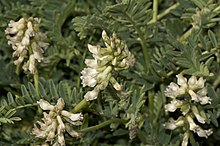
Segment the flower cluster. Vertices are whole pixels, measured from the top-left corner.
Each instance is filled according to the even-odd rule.
[[[103,31],[102,34],[102,39],[103,39],[106,46],[106,48],[102,48],[99,46],[93,46],[89,44],[88,47],[89,51],[93,54],[94,59],[86,59],[85,62],[86,66],[87,64],[87,68],[84,68],[82,72],[81,71],[82,76],[81,76],[83,87],[87,86],[95,88],[91,91],[88,91],[85,95],[84,97],[87,101],[96,99],[100,91],[105,89],[110,81],[113,87],[117,90],[121,90],[121,86],[120,85],[112,75],[114,71],[118,71],[122,70],[127,69],[134,64],[135,60],[134,57],[128,49],[127,45],[122,41],[118,39],[115,33],[113,33],[112,37],[108,37],[105,31]]]
[[[194,122],[194,117],[198,122],[199,123],[203,124],[211,122],[210,121],[209,117],[210,118],[209,114],[205,113],[204,108],[203,110],[202,105],[209,104],[211,104],[211,98],[207,96],[206,97],[207,91],[206,87],[204,87],[205,81],[201,76],[198,80],[195,76],[191,76],[187,82],[187,80],[182,74],[178,74],[180,75],[177,75],[177,84],[173,82],[171,82],[169,86],[166,88],[165,92],[165,96],[172,98],[171,102],[165,105],[165,110],[171,112],[175,112],[179,108],[182,113],[182,114],[176,121],[172,118],[170,118],[168,122],[164,124],[165,128],[168,129],[173,130],[177,128],[178,127],[184,127],[182,126],[188,127],[188,129],[184,134],[184,139],[182,144],[183,146],[187,146],[188,142],[189,134],[189,130],[194,132],[195,134],[196,132],[199,137],[207,137],[212,134],[212,129],[204,130],[198,125]]]
[[[76,131],[70,130],[70,126],[67,125],[69,124],[64,124],[63,120],[61,119],[65,119],[71,122],[71,124],[76,125],[78,125],[77,126],[82,124],[83,117],[81,113],[75,114],[69,112],[65,110],[63,110],[65,104],[63,99],[61,97],[59,100],[58,98],[57,104],[54,106],[42,99],[38,102],[38,103],[43,110],[47,110],[51,111],[49,113],[43,112],[44,116],[43,119],[42,117],[43,122],[38,121],[34,128],[33,127],[32,133],[37,136],[35,137],[46,139],[45,143],[46,142],[49,142],[55,146],[64,146],[65,144],[64,134],[66,130],[71,136],[77,136],[79,135]],[[71,131],[71,133],[68,132]]]
[[[36,70],[36,66],[35,64],[36,60],[40,63],[43,59],[43,55],[45,48],[46,50],[49,44],[45,42],[44,42],[47,38],[46,34],[39,31],[39,27],[40,19],[31,17],[27,19],[23,18],[22,18],[16,22],[12,20],[9,22],[8,27],[5,31],[6,35],[7,34],[8,43],[10,46],[11,44],[14,51],[13,56],[17,58],[18,59],[14,61],[15,65],[20,65],[24,60],[24,59],[29,57],[29,60],[23,65],[23,69],[26,71],[30,71],[30,73],[34,74]]]

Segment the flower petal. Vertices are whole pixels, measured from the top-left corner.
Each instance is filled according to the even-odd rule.
[[[40,99],[37,103],[40,105],[41,109],[46,110],[53,110],[54,108],[55,107],[48,102],[42,99]]]

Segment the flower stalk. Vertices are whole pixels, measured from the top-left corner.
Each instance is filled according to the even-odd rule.
[[[111,119],[97,125],[86,128],[80,130],[80,132],[88,132],[97,130],[109,125],[109,124],[116,123],[125,123],[126,121],[122,119],[114,118],[116,119]]]

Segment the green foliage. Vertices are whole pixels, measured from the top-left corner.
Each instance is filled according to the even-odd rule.
[[[164,91],[170,82],[175,82],[177,74],[181,73],[187,76],[205,77],[208,96],[212,99],[211,104],[203,105],[210,117],[210,123],[202,125],[205,129],[212,128],[214,133],[206,139],[198,136],[191,131],[189,143],[193,145],[204,145],[211,146],[219,144],[220,93],[220,17],[220,8],[218,0],[180,0],[176,1],[160,0],[105,0],[99,1],[91,0],[0,0],[0,65],[1,69],[0,76],[0,145],[32,145],[43,144],[43,140],[35,137],[31,132],[34,124],[42,118],[42,110],[37,103],[41,98],[52,104],[56,103],[58,98],[63,98],[65,102],[64,110],[75,112],[81,112],[84,117],[83,124],[75,130],[81,134],[76,139],[65,133],[66,145],[78,145],[129,146],[164,145],[177,146],[181,144],[183,135],[179,129],[171,131],[165,129],[163,125],[171,115],[176,118],[174,113],[170,115],[165,112],[164,106],[167,102]],[[127,44],[129,50],[135,57],[135,65],[131,68],[113,75],[122,87],[122,91],[116,91],[110,84],[105,90],[100,92],[97,100],[86,102],[82,97],[91,89],[84,88],[81,84],[81,72],[85,66],[85,58],[91,58],[87,45],[104,45],[101,36],[102,29],[110,34],[114,32]],[[11,19],[16,21],[23,17],[27,18],[31,16],[41,18],[40,30],[48,35],[49,48],[45,52],[45,60],[37,65],[38,76],[24,73],[21,66],[15,67],[12,56],[13,50],[7,41],[5,31]]]

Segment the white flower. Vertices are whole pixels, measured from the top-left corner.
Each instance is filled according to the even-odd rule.
[[[23,66],[24,71],[28,71],[29,70],[31,74],[34,74],[36,70],[35,63],[35,58],[33,54],[32,54],[27,62],[27,64],[26,62]]]
[[[192,90],[189,90],[188,92],[190,95],[192,100],[196,102],[200,102],[200,104],[204,105],[209,103],[210,105],[211,103],[211,98],[205,95],[205,93],[207,93],[206,89],[202,88],[204,89],[198,91],[197,94]]]
[[[82,124],[83,117],[81,113],[75,114],[71,113],[67,111],[63,110],[65,104],[63,99],[62,98],[58,99],[58,100],[56,105],[52,105],[48,102],[42,99],[41,100],[37,102],[43,110],[49,110],[49,114],[48,114],[45,112],[43,112],[44,116],[42,119],[43,122],[37,121],[37,124],[40,126],[35,125],[32,131],[33,134],[37,136],[35,137],[46,139],[45,143],[46,142],[50,142],[51,144],[64,146],[65,144],[64,134],[66,130],[66,128],[65,124],[62,119],[63,118],[65,117],[71,120],[72,121],[71,124],[73,124],[77,126]],[[70,131],[70,127],[68,127],[68,131]]]
[[[204,86],[205,80],[204,81],[203,77],[200,77],[198,81],[197,78],[195,76],[191,76],[188,82],[189,88],[189,89],[193,90],[201,88],[205,87]]]
[[[191,117],[192,116],[186,116],[186,118],[189,124],[190,128],[190,130],[196,132],[199,127],[199,126],[195,124],[195,123]]]
[[[172,82],[171,82],[169,86],[166,88],[165,92],[165,96],[173,98],[177,98],[175,97],[179,96],[179,89],[180,89],[178,85],[176,83]]]
[[[171,112],[175,112],[177,108],[178,109],[183,113],[180,113],[184,116],[178,116],[180,117],[176,121],[172,118],[170,118],[169,122],[165,123],[164,125],[166,129],[175,130],[178,126],[178,120],[181,126],[184,126],[183,130],[185,130],[184,137],[183,136],[182,146],[187,146],[188,144],[189,134],[189,130],[194,131],[192,132],[197,133],[198,136],[203,137],[207,137],[212,134],[212,130],[211,129],[205,130],[203,130],[200,126],[195,123],[193,118],[197,119],[198,123],[205,124],[206,122],[209,123],[210,119],[209,120],[210,116],[202,109],[202,105],[209,104],[207,103],[211,104],[211,98],[207,96],[207,90],[205,86],[204,88],[205,82],[205,80],[201,77],[197,80],[196,76],[191,76],[187,83],[187,79],[181,74],[179,74],[175,77],[177,77],[177,84],[173,82],[171,82],[169,86],[166,88],[165,92],[165,96],[172,98],[170,103],[169,103],[164,106],[165,110]],[[197,105],[200,104],[200,106]]]
[[[42,53],[43,55],[45,48],[46,50],[49,44],[44,42],[47,38],[45,34],[39,31],[39,27],[40,19],[31,17],[27,19],[21,18],[18,22],[12,21],[8,24],[8,29],[7,27],[5,31],[6,35],[7,40],[8,38],[8,43],[10,46],[11,44],[14,51],[12,56],[18,58],[14,62],[15,65],[20,65],[25,59],[29,57],[29,60],[24,64],[23,69],[26,71],[30,71],[31,75],[35,73],[36,67],[35,61],[36,59],[39,63],[40,62],[44,59]]]
[[[95,77],[99,74],[98,73],[95,69],[91,68],[84,68],[82,72],[80,73],[84,76],[81,76],[83,87],[87,86],[94,87],[97,83],[97,81]]]
[[[89,67],[93,68],[97,68],[98,66],[97,60],[93,59],[85,59],[85,64]]]
[[[99,91],[94,89],[95,90],[89,91],[84,95],[84,97],[87,101],[96,99],[99,93]]]
[[[213,133],[212,129],[204,130],[200,127],[197,129],[197,134],[199,137],[203,137],[208,138],[208,136],[209,136]]]
[[[172,118],[170,118],[168,122],[167,122],[163,125],[165,128],[166,129],[174,130],[175,129],[178,127],[180,127],[184,125],[184,121],[182,117],[180,117],[176,120],[175,120]]]
[[[42,99],[41,99],[36,103],[38,103],[41,108],[41,109],[46,110],[53,110],[54,108],[54,106],[49,103],[49,102]]]
[[[192,106],[192,108],[191,108],[193,113],[198,121],[203,124],[205,123],[205,118],[204,118],[200,115],[198,110],[196,106]]]
[[[165,110],[170,112],[174,112],[177,108],[181,108],[179,107],[184,103],[182,101],[175,99],[173,99],[170,103],[165,105]]]
[[[187,119],[190,125],[190,130],[195,131],[193,132],[198,133],[196,134],[200,137],[204,137],[209,138],[207,137],[213,133],[212,129],[207,130],[203,130],[200,126],[196,125],[193,120],[190,116],[187,116]]]
[[[203,88],[206,80],[202,79],[204,78],[202,77],[201,76],[197,82],[197,88]]]
[[[204,105],[207,104],[211,104],[211,98],[207,96],[203,96],[205,97],[200,97],[199,100],[200,104]]]
[[[121,90],[121,86],[116,80],[114,77],[111,77],[110,80],[111,83],[116,90],[119,91]]]
[[[93,46],[89,44],[88,43],[88,48],[91,53],[97,55],[99,52],[99,50],[97,46]]]
[[[115,33],[113,33],[112,37],[108,37],[106,32],[104,30],[102,33],[102,37],[104,41],[106,48],[103,48],[99,46],[95,46],[88,44],[88,48],[90,52],[91,52],[94,59],[86,59],[85,62],[86,66],[87,64],[87,68],[84,68],[81,73],[83,75],[79,78],[81,78],[83,87],[87,86],[96,88],[92,91],[88,91],[83,97],[87,100],[93,100],[97,98],[99,92],[107,87],[109,82],[111,83],[114,88],[118,91],[121,90],[121,86],[115,79],[112,75],[113,73],[118,71],[127,69],[133,65],[135,61],[134,57],[128,49],[125,43],[119,39],[117,37]]]
[[[173,130],[177,128],[178,127],[174,124],[176,123],[171,122],[167,122],[164,124],[162,125],[166,128],[164,129],[168,129]]]
[[[62,110],[61,113],[61,115],[66,117],[70,119],[72,122],[73,123],[76,125],[81,125],[82,124],[81,121],[83,120],[83,116],[82,113],[74,114],[64,110]]]
[[[188,84],[187,86],[187,79],[183,77],[183,75],[182,74],[178,74],[177,76],[176,74],[177,80],[178,85],[179,85],[184,88],[187,88]]]
[[[207,95],[207,90],[204,86],[202,89],[197,92],[197,96],[198,94],[200,104],[204,105],[207,104],[211,104],[211,98],[205,95]]]
[[[191,97],[192,101],[199,102],[198,96],[193,90],[189,90],[188,92]]]
[[[194,76],[191,76],[188,81],[189,88],[192,89],[196,87],[197,85],[196,86],[197,80],[198,79]]]

